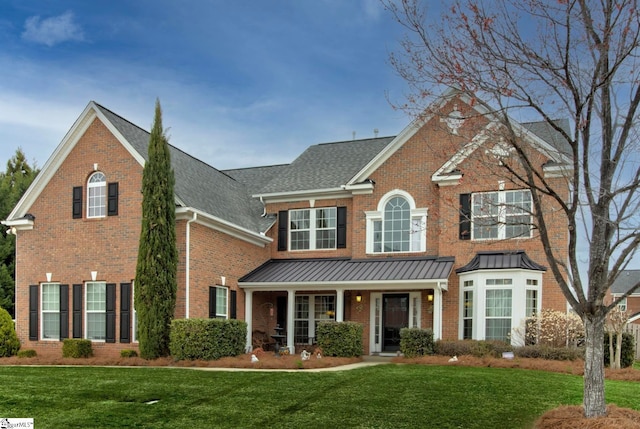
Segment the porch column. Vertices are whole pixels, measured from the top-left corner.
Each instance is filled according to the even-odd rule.
[[[294,336],[294,326],[295,304],[295,290],[288,290],[287,309],[287,346],[292,354],[295,353]]]
[[[442,338],[442,301],[442,291],[439,286],[434,288],[434,299],[433,326],[434,340],[438,340]]]
[[[336,309],[335,318],[336,322],[340,322],[344,321],[344,289],[336,289]]]
[[[245,290],[245,322],[247,323],[246,346],[246,351],[247,353],[252,351],[252,306],[253,308],[252,300],[253,290]]]

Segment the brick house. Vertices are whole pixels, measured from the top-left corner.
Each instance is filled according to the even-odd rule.
[[[176,318],[227,317],[248,321],[247,348],[269,342],[278,324],[289,347],[314,343],[316,324],[328,320],[363,323],[365,354],[397,352],[401,327],[432,328],[437,339],[500,339],[518,343],[524,317],[543,308],[566,309],[566,301],[545,264],[544,248],[531,225],[531,193],[485,167],[486,158],[505,151],[499,142],[485,141],[482,130],[493,125],[470,98],[450,89],[436,106],[447,115],[431,115],[409,125],[397,136],[312,145],[290,164],[220,171],[171,146],[171,156],[176,178],[177,241],[179,256]],[[60,338],[92,338],[95,354],[114,354],[125,348],[135,348],[134,278],[140,226],[142,169],[147,155],[148,133],[93,101],[85,109],[4,224],[16,235],[16,326],[23,348],[60,350]],[[548,127],[533,123],[515,125],[538,158],[541,173],[558,184],[565,183],[561,173],[565,160]],[[567,252],[566,224],[550,202],[548,224],[555,249]]]
[[[611,297],[615,299],[625,294],[633,287],[640,282],[640,270],[623,270],[615,281],[611,287],[610,292]],[[627,312],[629,316],[629,323],[640,324],[640,290],[637,289],[618,304],[621,309]]]

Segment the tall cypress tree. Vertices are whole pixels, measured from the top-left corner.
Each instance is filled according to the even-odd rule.
[[[171,321],[174,315],[177,286],[176,280],[177,260],[175,221],[174,174],[171,168],[168,142],[162,126],[162,114],[159,100],[156,100],[155,116],[148,147],[148,159],[143,170],[142,189],[143,198],[142,205],[142,222],[135,282],[135,307],[138,319],[137,336],[139,343],[141,358],[150,359],[169,355],[169,337]]]

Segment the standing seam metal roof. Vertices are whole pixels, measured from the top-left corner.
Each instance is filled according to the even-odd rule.
[[[460,273],[479,270],[514,269],[524,269],[540,271],[547,271],[545,267],[531,260],[525,252],[521,250],[519,251],[496,251],[478,252],[474,258],[469,263],[462,267],[457,269],[455,273]]]

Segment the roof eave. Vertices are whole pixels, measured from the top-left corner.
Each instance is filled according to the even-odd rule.
[[[314,199],[318,200],[322,199],[341,198],[347,198],[351,197],[352,193],[348,191],[343,187],[338,188],[316,189],[310,190],[306,190],[257,194],[252,195],[252,197],[261,199],[266,203],[271,203],[288,202]]]

